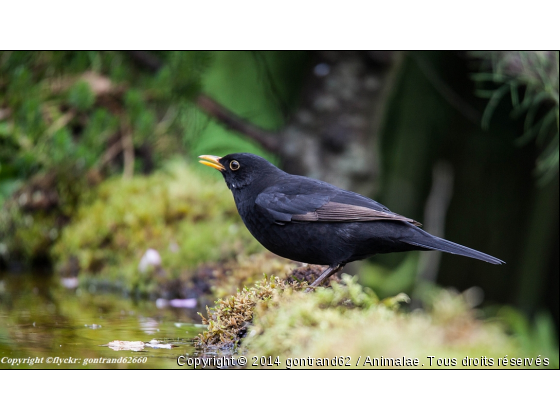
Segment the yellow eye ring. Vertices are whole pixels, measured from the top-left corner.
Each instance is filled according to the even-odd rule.
[[[238,170],[240,168],[240,164],[236,160],[232,160],[229,165],[231,170],[234,171]]]

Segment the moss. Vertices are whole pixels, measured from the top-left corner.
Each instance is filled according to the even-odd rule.
[[[521,355],[519,343],[505,333],[504,327],[496,322],[485,322],[478,319],[475,311],[469,307],[462,295],[445,290],[440,290],[432,296],[431,303],[428,310],[418,310],[408,313],[399,309],[399,303],[409,301],[405,294],[381,300],[370,290],[357,284],[354,278],[343,274],[343,283],[319,289],[314,294],[294,293],[273,294],[266,305],[258,305],[255,310],[254,323],[242,344],[242,350],[251,355],[279,357],[284,362],[289,358],[305,358],[309,357],[330,359],[341,356],[353,361],[352,367],[374,367],[364,363],[368,357],[401,358],[419,358],[419,367],[430,367],[430,356],[434,356],[431,367],[438,367],[437,362],[440,358],[443,367],[455,357],[455,367],[461,367],[463,358],[493,358],[495,368],[499,358],[509,355],[536,357],[537,355]]]
[[[238,290],[236,294],[223,299],[219,299],[215,302],[216,306],[212,308],[206,308],[207,318],[200,314],[203,324],[209,325],[207,331],[199,335],[196,341],[197,346],[207,351],[214,349],[224,349],[234,347],[244,335],[252,320],[255,307],[259,304],[268,302],[277,291],[281,293],[288,290],[304,290],[309,283],[291,279],[268,278],[266,275],[263,280],[250,287],[245,286],[242,290]]]
[[[38,261],[49,262],[51,257],[51,247],[58,239],[62,230],[76,209],[79,200],[88,200],[90,188],[95,182],[85,176],[83,170],[74,165],[61,165],[55,170],[39,174],[34,177],[26,184],[14,193],[13,197],[6,201],[0,209],[0,262],[28,264]]]
[[[285,278],[267,277],[252,287],[246,286],[234,294],[217,300],[213,308],[207,308],[207,316],[199,315],[209,328],[194,341],[200,354],[244,354],[248,359],[266,357],[273,361],[266,366],[281,368],[308,367],[380,368],[413,366],[417,358],[417,368],[503,368],[503,358],[532,359],[532,365],[516,366],[525,368],[534,367],[537,357],[541,362],[540,367],[558,368],[558,352],[553,339],[537,340],[527,334],[511,333],[507,322],[495,318],[484,320],[482,311],[474,309],[476,302],[468,291],[461,293],[436,287],[424,287],[418,294],[424,308],[412,310],[405,304],[411,301],[404,292],[382,300],[370,289],[359,284],[356,278],[343,274],[341,279],[335,276],[330,287],[321,287],[310,293],[305,293],[306,288],[322,271],[322,267],[306,265],[293,269]]]
[[[205,278],[210,285],[213,298],[225,298],[236,293],[238,290],[253,286],[263,278],[263,273],[276,273],[281,276],[284,277],[293,271],[296,266],[294,262],[279,257],[267,251],[251,255],[247,255],[241,254],[235,259],[220,263],[209,263],[198,267],[197,272],[193,275],[187,272],[183,279],[187,281],[199,278]]]
[[[295,363],[287,364],[292,359],[306,359],[305,363],[296,366],[317,367],[317,364],[309,364],[310,358],[329,360],[340,357],[353,368],[377,367],[374,360],[393,359],[413,361],[418,358],[418,368],[504,367],[497,362],[505,357],[548,359],[549,367],[557,366],[556,354],[535,354],[516,337],[508,334],[505,325],[497,321],[486,321],[479,319],[480,313],[470,306],[468,296],[451,291],[435,288],[425,294],[426,309],[407,312],[400,305],[410,300],[403,294],[381,300],[371,290],[358,284],[355,278],[343,274],[342,281],[335,281],[330,288],[319,288],[313,293],[304,293],[307,282],[292,281],[292,275],[284,279],[265,279],[254,287],[245,289],[228,298],[218,300],[214,308],[208,310],[208,318],[202,317],[209,330],[198,336],[198,347],[205,351],[233,348],[242,341],[237,351],[252,357],[270,356],[281,363],[273,367],[296,367]],[[388,363],[379,367],[394,367],[399,364]]]
[[[273,277],[269,278],[265,275],[263,280],[256,282],[253,287],[244,286],[242,290],[237,289],[237,293],[232,296],[219,299],[215,302],[216,306],[212,308],[206,307],[207,318],[200,314],[203,324],[208,325],[208,330],[198,336],[196,343],[200,350],[205,353],[223,350],[230,350],[240,342],[251,323],[254,315],[255,307],[262,305],[266,306],[275,293],[289,293],[304,291],[327,267],[303,264],[298,267],[293,263],[288,262],[280,265],[285,278]],[[227,282],[222,281],[221,285],[239,283],[239,276],[246,267],[242,264],[237,266],[235,271],[231,272]],[[273,261],[278,260],[271,253],[258,255],[259,260],[266,259]],[[330,277],[331,282],[339,282],[340,278],[336,275]],[[245,281],[251,281],[251,277],[247,277]],[[258,267],[263,267],[261,262]]]
[[[223,182],[204,178],[184,163],[174,161],[163,170],[146,177],[136,177],[130,180],[114,178],[102,183],[95,191],[95,200],[79,207],[77,213],[70,224],[64,230],[60,239],[53,249],[53,255],[60,261],[59,268],[72,258],[77,259],[82,277],[99,277],[111,279],[123,279],[128,286],[146,292],[153,288],[157,282],[180,277],[182,271],[208,261],[230,260],[233,256],[250,254],[262,249],[245,228],[238,214],[231,196],[224,188]],[[161,269],[158,276],[148,273],[141,276],[137,267],[142,256],[150,248],[157,250],[161,257]]]

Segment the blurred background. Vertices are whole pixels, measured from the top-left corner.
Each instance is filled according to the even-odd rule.
[[[21,335],[33,343],[30,307],[45,305],[45,321],[55,313],[62,324],[79,311],[116,313],[125,318],[132,312],[130,299],[152,299],[171,310],[167,315],[144,314],[138,328],[159,331],[165,319],[190,323],[197,315],[176,312],[179,306],[196,309],[211,290],[212,279],[241,272],[250,277],[279,268],[245,229],[219,173],[197,164],[197,155],[248,152],[261,155],[288,172],[313,177],[373,198],[398,213],[419,221],[428,232],[500,258],[508,264],[497,266],[438,252],[379,255],[346,268],[381,297],[407,292],[413,299],[412,306],[422,306],[422,291],[436,286],[465,291],[487,318],[500,317],[529,341],[557,347],[559,316],[558,166],[559,142],[558,52],[430,52],[350,51],[340,52],[240,51],[218,52],[89,52],[0,52],[0,301],[6,322],[0,328],[0,350],[10,353]],[[81,290],[97,297],[77,305]],[[23,328],[16,335],[9,329],[10,322]],[[43,342],[58,339],[44,333]]]

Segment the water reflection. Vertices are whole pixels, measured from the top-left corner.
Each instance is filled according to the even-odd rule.
[[[189,341],[203,329],[194,323],[200,322],[194,308],[157,307],[154,301],[137,301],[112,293],[90,293],[79,288],[68,288],[56,277],[45,274],[14,274],[0,273],[0,362],[0,369],[13,367],[29,368],[177,368],[177,356],[195,352]],[[123,350],[115,351],[107,345],[115,340],[160,343],[159,347],[146,345],[142,351]],[[98,360],[98,363],[84,363],[85,359]],[[131,361],[142,357],[146,362]],[[116,362],[99,362],[106,359]]]

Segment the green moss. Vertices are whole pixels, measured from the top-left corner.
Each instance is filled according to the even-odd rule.
[[[213,278],[211,289],[213,298],[225,298],[234,294],[242,288],[255,286],[263,277],[263,273],[276,273],[284,278],[295,271],[296,264],[290,261],[266,251],[250,255],[241,254],[234,259],[220,263],[209,263],[198,268],[202,270],[210,269],[212,273],[211,277]]]
[[[232,295],[216,301],[216,307],[207,308],[207,316],[201,316],[208,329],[195,340],[199,352],[213,354],[226,352],[246,355],[248,360],[265,356],[274,362],[267,365],[274,368],[315,367],[371,368],[403,367],[426,368],[511,368],[511,357],[524,362],[515,368],[558,368],[558,349],[553,345],[554,339],[541,331],[538,335],[547,337],[540,339],[511,330],[506,319],[483,320],[483,312],[473,309],[474,301],[467,290],[464,294],[435,287],[424,287],[419,294],[425,309],[410,310],[405,304],[411,301],[405,293],[381,299],[370,289],[359,284],[356,278],[346,275],[332,279],[331,286],[318,288],[312,293],[305,293],[307,286],[322,271],[320,266],[304,266],[292,270],[283,280],[277,277],[265,278],[252,287],[245,287]],[[529,325],[525,319],[516,317],[518,323]],[[508,358],[509,364],[504,367],[503,358]],[[540,329],[546,332],[549,328],[541,325]],[[537,358],[541,365],[535,366]]]
[[[154,276],[139,274],[138,264],[145,251],[150,248],[157,250],[162,258],[162,280],[178,277],[182,270],[192,268],[201,263],[224,260],[240,254],[249,254],[263,249],[245,228],[235,208],[234,201],[221,180],[211,180],[200,176],[188,166],[180,162],[173,162],[163,170],[146,177],[136,177],[130,180],[115,177],[101,184],[95,193],[96,201],[80,206],[74,219],[64,230],[60,239],[53,249],[54,256],[62,262],[77,258],[82,275],[101,277],[112,279],[123,278],[129,287],[140,287],[141,291],[148,291]]]
[[[266,356],[279,357],[281,368],[285,368],[287,359],[314,357],[331,360],[335,357],[344,356],[345,365],[349,359],[353,368],[376,367],[364,362],[376,358],[419,358],[418,367],[482,367],[482,363],[486,363],[486,367],[498,367],[498,358],[510,357],[549,358],[550,367],[554,362],[554,355],[533,354],[523,347],[518,339],[506,333],[505,326],[501,322],[480,320],[476,311],[470,308],[464,296],[448,290],[433,290],[426,310],[416,310],[408,313],[401,309],[399,303],[409,301],[405,294],[380,301],[372,291],[357,284],[356,279],[343,274],[341,284],[334,283],[331,288],[320,288],[314,293],[303,293],[299,290],[285,289],[279,292],[273,289],[268,297],[254,306],[253,323],[242,342],[240,351],[250,356]],[[477,359],[476,364],[462,365],[465,359]],[[489,365],[491,357],[493,365]]]
[[[77,207],[77,203],[81,200],[86,200],[89,195],[89,183],[85,176],[83,170],[71,164],[62,164],[56,170],[36,175],[28,183],[17,190],[10,199],[5,202],[0,210],[0,263],[5,262],[29,264],[36,260],[49,261],[51,257],[51,247],[59,237],[61,231]]]
[[[276,291],[281,293],[286,291],[303,290],[308,286],[307,282],[283,280],[277,277],[269,279],[266,275],[263,280],[257,283],[252,287],[245,287],[234,295],[224,299],[219,299],[215,302],[216,306],[211,309],[207,307],[207,318],[200,314],[203,324],[208,325],[208,330],[198,336],[196,342],[197,346],[207,352],[216,349],[224,349],[234,347],[244,335],[252,320],[255,308],[258,304],[265,303],[271,299]]]
[[[37,258],[47,258],[49,254],[49,248],[58,234],[58,230],[56,226],[56,215],[43,212],[39,212],[34,214],[27,214],[21,211],[14,205],[10,209],[0,216],[2,220],[0,223],[4,228],[0,228],[0,232],[7,233],[2,239],[3,249],[5,249],[4,255],[0,255],[0,258],[26,261],[31,261]]]

